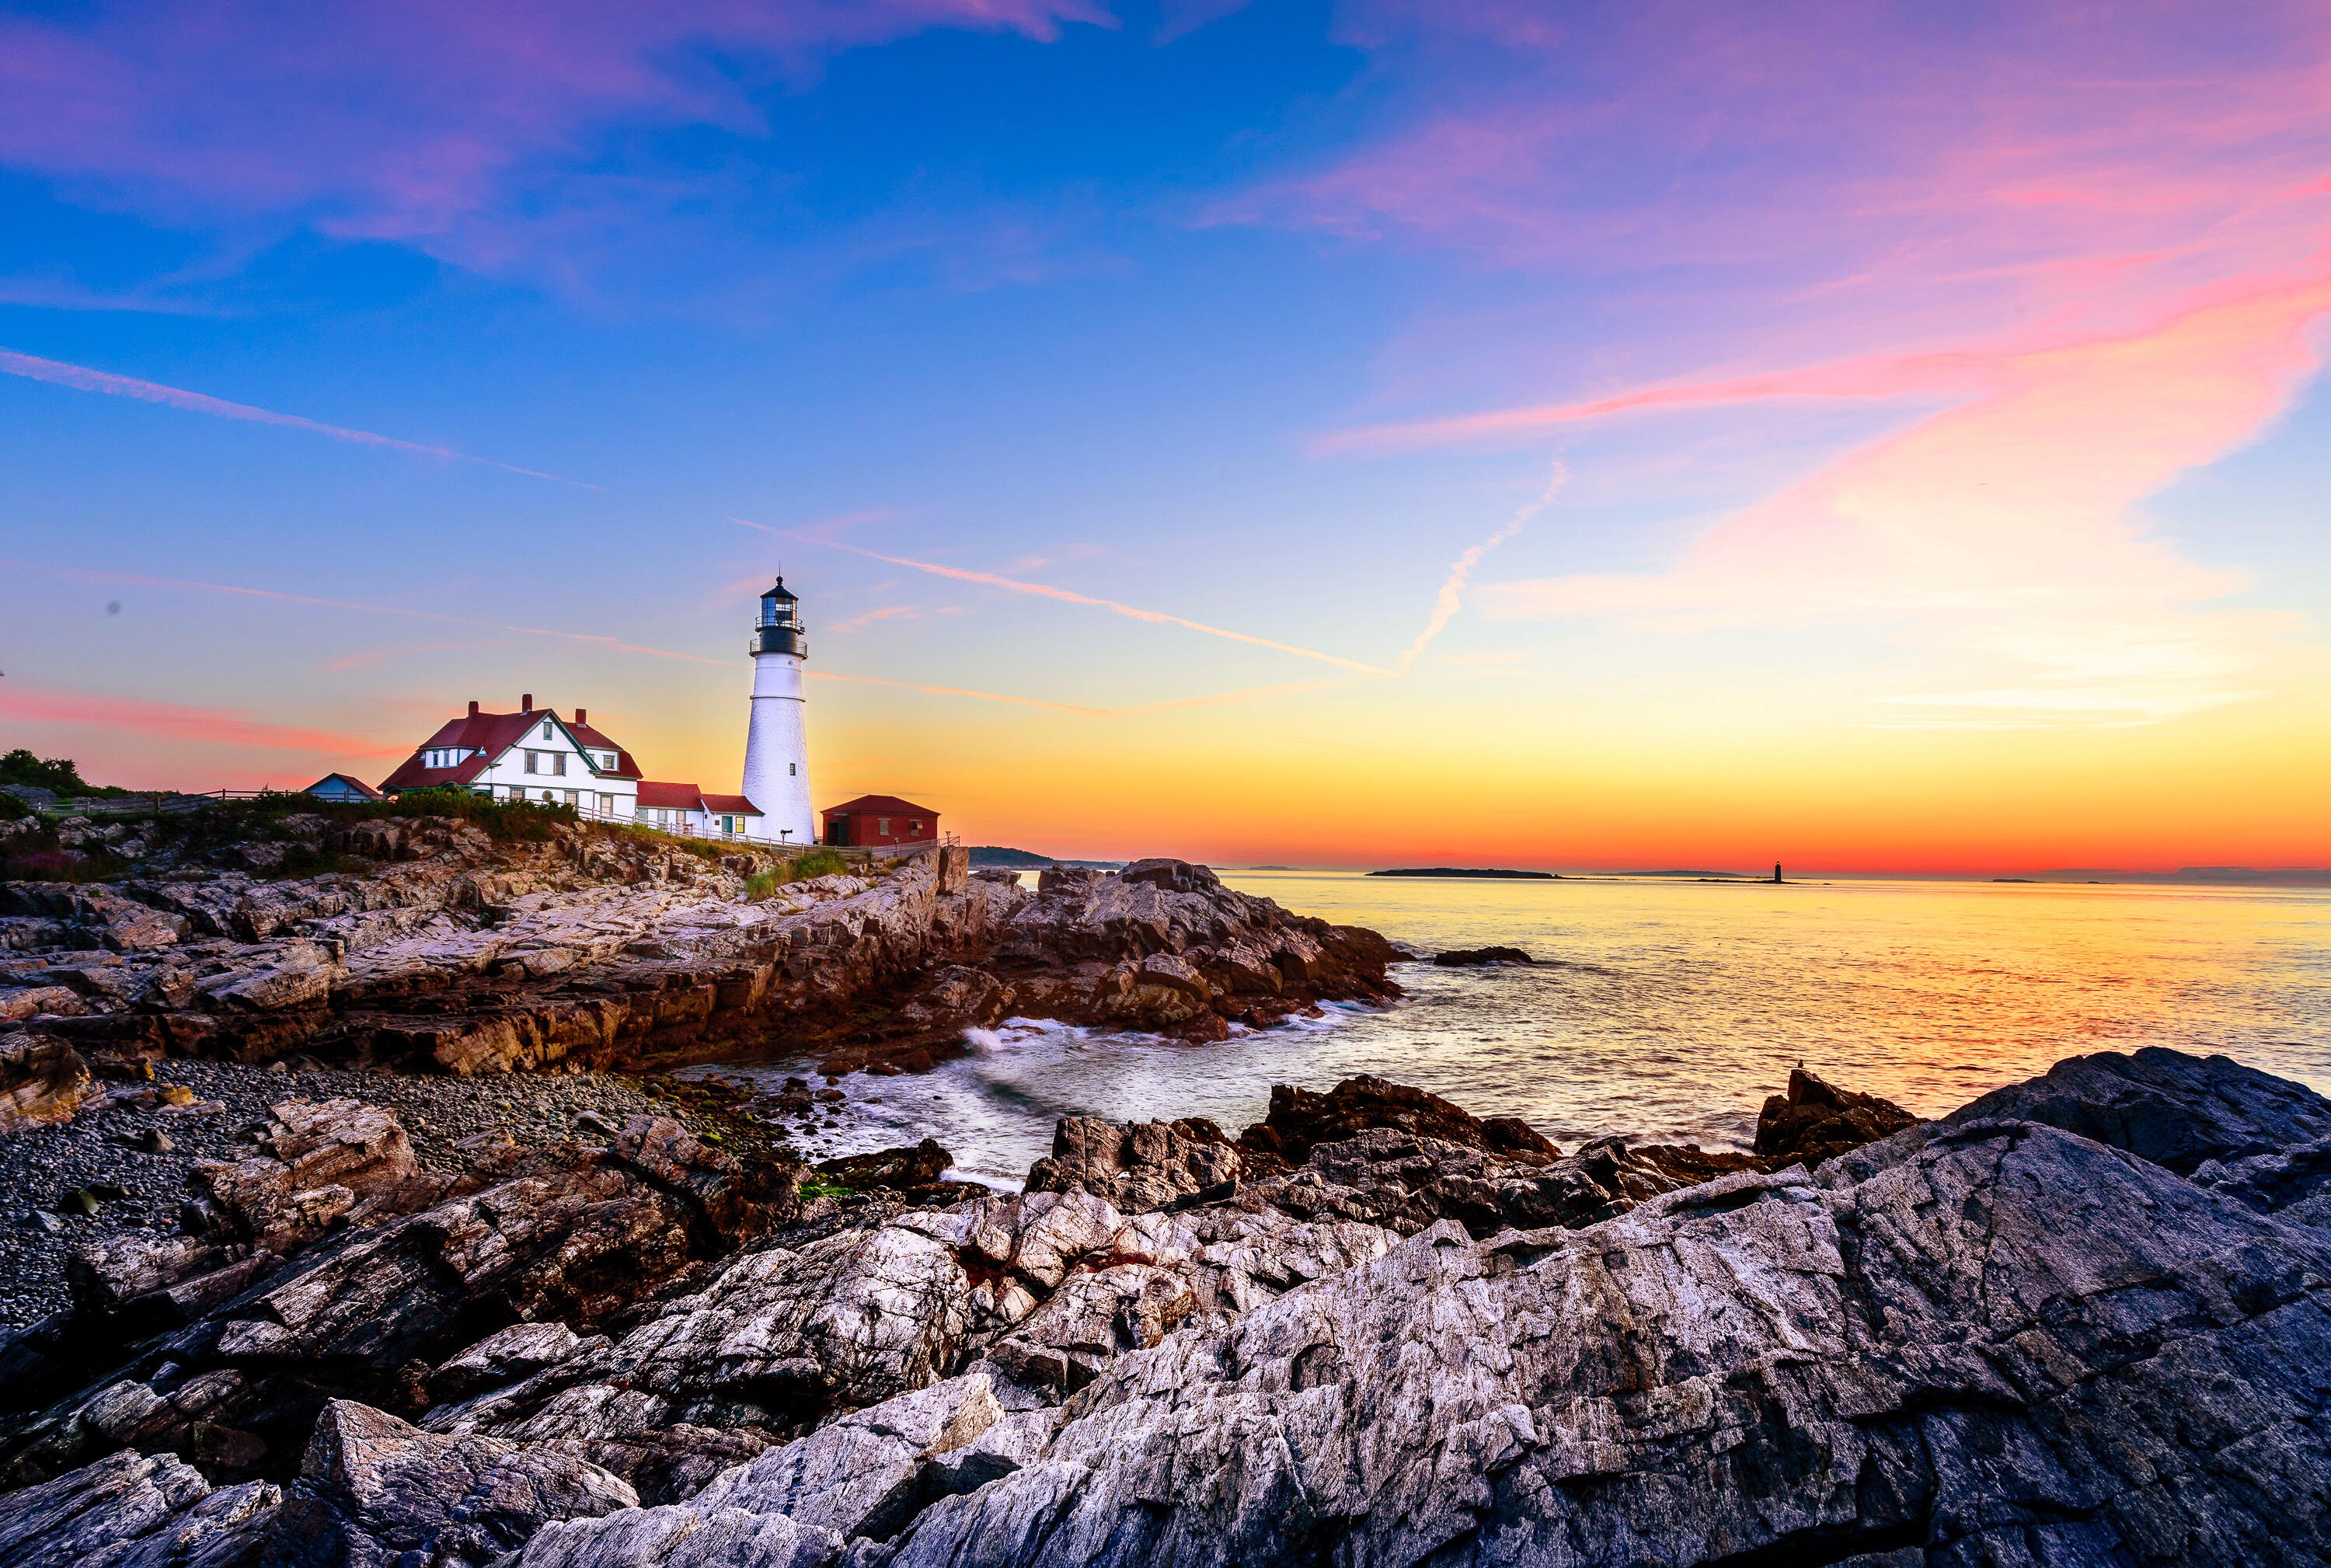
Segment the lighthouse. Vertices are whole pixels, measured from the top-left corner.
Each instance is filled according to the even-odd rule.
[[[796,595],[786,589],[780,575],[773,587],[760,596],[759,620],[750,649],[756,667],[741,792],[761,813],[755,821],[755,836],[801,846],[816,842],[808,774],[803,675],[805,649]]]

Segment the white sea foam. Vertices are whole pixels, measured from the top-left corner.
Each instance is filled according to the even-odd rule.
[[[1945,1113],[1993,1085],[2035,1075],[2065,1053],[2152,1043],[2234,1053],[2257,1067],[2331,1087],[2331,989],[2316,983],[2331,894],[1877,883],[1763,887],[1652,883],[1420,885],[1289,873],[1261,888],[1292,907],[1411,937],[1424,948],[1518,945],[1541,958],[1537,967],[1482,971],[1403,963],[1394,972],[1408,996],[1394,1006],[1339,1003],[1209,1045],[1016,1017],[966,1036],[971,1051],[926,1075],[847,1078],[838,1126],[809,1128],[796,1144],[819,1158],[936,1138],[955,1155],[959,1175],[1014,1187],[1064,1115],[1120,1121],[1204,1116],[1232,1132],[1263,1117],[1274,1083],[1323,1090],[1354,1074],[1376,1074],[1449,1098],[1479,1116],[1518,1115],[1565,1147],[1607,1133],[1736,1148],[1752,1138],[1758,1107],[1799,1060],[1843,1085],[1884,1095],[1925,1116]],[[780,1087],[786,1072],[813,1073],[815,1060],[716,1069]]]

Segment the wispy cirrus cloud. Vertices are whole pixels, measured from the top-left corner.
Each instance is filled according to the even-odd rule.
[[[425,0],[285,10],[260,0],[103,1],[62,12],[0,19],[0,164],[63,178],[159,216],[287,214],[341,236],[395,240],[485,266],[509,242],[512,182],[546,164],[578,164],[607,129],[702,123],[750,133],[760,126],[749,89],[811,75],[834,52],[941,27],[1006,32],[1049,41],[1068,23],[1111,24],[1107,12],[1082,0],[727,0],[674,8],[607,0],[520,0],[488,6]]]
[[[20,561],[0,561],[10,567],[51,574],[70,580],[100,584],[147,586],[223,594],[249,599],[415,619],[573,642],[614,651],[725,667],[729,661],[688,652],[633,642],[609,635],[560,629],[497,622],[415,608],[336,599],[249,586],[168,578],[98,569],[65,567]]]
[[[301,431],[355,444],[490,467],[515,474],[595,489],[601,487],[438,446],[414,442],[365,431],[334,425],[133,377],[0,348],[0,373],[83,391],[127,397],[220,418],[266,424]]]
[[[1908,624],[1978,679],[1965,687],[1888,697],[1893,721],[1975,726],[2153,722],[2255,696],[2253,670],[2288,623],[2252,613],[2203,608],[2247,584],[2242,572],[2195,563],[2143,523],[2138,504],[2174,479],[2255,439],[2322,365],[2312,326],[2331,311],[2331,271],[2197,302],[2142,330],[2000,358],[1984,392],[1870,444],[1698,536],[1668,569],[1649,573],[1582,575],[1494,584],[1483,595],[1491,616],[1596,615],[1670,631],[1856,620]]]
[[[322,662],[316,667],[320,673],[338,673],[352,670],[378,668],[392,660],[420,656],[434,652],[479,650],[493,644],[464,641],[461,642],[432,642],[393,649],[375,650],[334,658]]]
[[[1614,424],[1689,409],[1707,418],[1851,401],[1889,406],[1890,423],[1698,535],[1662,567],[1540,577],[1480,591],[1492,616],[1598,615],[1651,633],[1854,622],[1887,627],[1923,667],[1921,686],[1871,696],[1876,723],[1988,727],[2150,723],[2256,696],[2286,622],[2214,604],[2246,583],[2241,570],[2198,563],[2147,523],[2146,498],[2267,432],[2320,368],[2314,333],[2331,309],[2331,12],[2279,0],[2241,12],[2163,0],[2133,15],[2044,5],[1985,11],[1985,25],[1940,33],[1890,8],[1793,1],[1751,9],[1654,4],[1535,40],[1513,30],[1510,6],[1371,2],[1346,14],[1418,74],[1406,125],[1312,173],[1268,183],[1216,208],[1215,221],[1274,224],[1460,256],[1482,270],[1597,290],[1609,334],[1592,352],[1533,353],[1519,309],[1482,315],[1477,351],[1454,316],[1393,348],[1375,416],[1315,440],[1319,456],[1542,443],[1553,433]],[[1546,365],[1538,394],[1451,395]]]

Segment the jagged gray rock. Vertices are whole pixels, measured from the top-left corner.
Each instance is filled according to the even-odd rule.
[[[2059,1060],[2044,1076],[1984,1095],[1946,1119],[1957,1125],[1980,1120],[2026,1120],[2044,1123],[2124,1149],[2179,1173],[2191,1174],[2207,1160],[2229,1160],[2270,1153],[2331,1134],[2331,1103],[2296,1083],[2257,1070],[2222,1055],[2201,1058],[2162,1048],[2145,1048],[2129,1054],[2100,1053]]]
[[[350,1561],[476,1564],[505,1550],[504,1568],[836,1567],[1355,1563],[2010,1568],[2316,1563],[2331,1550],[2331,1103],[2227,1059],[2097,1057],[1807,1168],[1733,1171],[1698,1183],[1613,1140],[1549,1159],[1407,1096],[1367,1093],[1475,1140],[1454,1143],[1407,1124],[1339,1128],[1292,1165],[1195,1125],[1064,1127],[1051,1164],[1060,1189],[914,1209],[887,1193],[783,1220],[766,1242],[677,1275],[669,1292],[591,1324],[561,1297],[487,1339],[447,1340],[415,1376],[441,1400],[417,1429],[351,1402],[325,1406],[301,1473],[210,1489],[253,1461],[214,1447],[283,1360],[329,1366],[331,1335],[386,1345],[403,1330],[333,1317],[368,1273],[329,1270],[421,1220],[495,1250],[471,1203],[515,1180],[338,1240],[167,1341],[166,1351],[65,1407],[85,1468],[1,1501],[0,1554],[59,1564],[112,1535],[135,1545],[106,1563],[234,1562],[285,1541],[332,1541]],[[654,1189],[694,1217],[737,1212],[669,1139],[633,1137],[592,1170]],[[324,1323],[253,1306],[318,1277]],[[294,1348],[220,1364],[211,1345],[290,1330]],[[95,1449],[183,1447],[190,1462]],[[1164,1202],[1130,1214],[1097,1189]],[[393,1319],[406,1275],[372,1306]],[[1517,1224],[1526,1192],[1552,1219]]]
[[[150,1456],[125,1449],[50,1482],[11,1494],[0,1510],[0,1560],[15,1568],[176,1568],[177,1564],[230,1566],[251,1560],[252,1544],[281,1504],[281,1488],[262,1481],[218,1490],[198,1471],[167,1452]]]
[[[1454,1224],[1437,1225],[1376,1260],[1256,1310],[1223,1334],[1182,1335],[1104,1370],[1039,1459],[971,1495],[935,1502],[896,1545],[852,1560],[882,1564],[1391,1563],[1845,1563],[1912,1547],[1927,1563],[2313,1563],[2331,1549],[2321,1486],[2331,1455],[2321,1420],[2331,1352],[2331,1237],[2263,1217],[2126,1154],[2032,1124],[1992,1122],[1904,1133],[1822,1171],[1740,1174],[1659,1198],[1605,1225],[1476,1240]]]

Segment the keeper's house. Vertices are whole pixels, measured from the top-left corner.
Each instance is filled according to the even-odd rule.
[[[627,752],[587,724],[585,710],[577,709],[571,722],[550,709],[538,709],[528,693],[517,713],[481,713],[479,702],[470,702],[468,714],[446,723],[379,786],[385,794],[428,788],[454,787],[498,799],[568,804],[605,815],[629,818],[636,813],[641,784],[639,768]]]
[[[516,713],[490,714],[471,701],[468,714],[445,724],[380,786],[383,794],[450,786],[500,800],[571,805],[595,817],[633,821],[685,834],[731,838],[757,836],[763,815],[746,796],[706,794],[694,784],[643,781],[632,755],[586,722],[586,710],[578,708],[570,721],[548,708],[537,708],[528,693]]]
[[[937,839],[937,814],[934,810],[887,795],[865,795],[823,812],[826,845],[871,848],[925,843]]]

